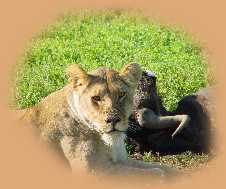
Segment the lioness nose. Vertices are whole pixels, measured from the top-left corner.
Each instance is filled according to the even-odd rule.
[[[115,117],[112,116],[108,116],[110,117],[107,117],[106,121],[105,119],[106,123],[112,123],[114,125],[120,121],[121,119],[118,117],[113,116]]]

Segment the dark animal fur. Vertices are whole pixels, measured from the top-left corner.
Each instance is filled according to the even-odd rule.
[[[143,72],[143,74],[138,86],[134,100],[134,104],[133,113],[130,117],[129,122],[129,128],[127,132],[128,140],[127,138],[127,143],[135,145],[135,150],[141,152],[149,151],[158,152],[162,154],[173,154],[182,152],[186,151],[201,152],[209,152],[210,130],[210,118],[209,111],[212,107],[211,106],[212,101],[211,101],[208,89],[204,89],[195,94],[184,97],[178,104],[177,109],[173,112],[168,112],[163,105],[160,98],[157,93],[156,82],[156,77],[148,75],[147,72]],[[190,116],[191,120],[188,126],[181,131],[173,140],[171,136],[176,128],[163,129],[159,130],[153,129],[148,129],[140,126],[136,118],[136,110],[144,107],[153,110],[157,115],[161,115],[165,116],[170,115],[186,114]]]

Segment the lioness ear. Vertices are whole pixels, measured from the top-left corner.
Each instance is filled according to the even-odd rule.
[[[75,87],[83,85],[87,83],[88,81],[88,75],[80,66],[76,64],[73,64],[71,65],[67,68],[66,73],[68,77],[69,82],[72,82],[73,86]]]
[[[140,80],[142,75],[142,71],[140,65],[136,63],[132,63],[125,65],[123,69],[121,70],[120,75],[124,80],[128,84],[133,87],[137,87],[137,85],[139,81]]]

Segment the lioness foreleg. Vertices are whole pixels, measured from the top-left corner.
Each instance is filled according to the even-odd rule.
[[[130,171],[130,174],[149,174],[159,176],[171,176],[176,174],[180,171],[176,170],[178,169],[172,168],[166,165],[162,165],[161,163],[155,162],[149,162],[151,163],[141,161],[139,160],[134,160],[129,158],[126,162],[118,162],[120,166],[120,168],[123,172]]]
[[[69,136],[65,136],[60,140],[62,151],[63,149],[64,154],[68,161],[72,170],[72,172],[78,171],[78,169],[81,173],[81,171],[86,172],[90,171],[89,168],[89,164],[88,166],[89,161],[88,160],[91,155],[93,150],[92,141],[86,140],[88,141],[80,141],[76,138]]]

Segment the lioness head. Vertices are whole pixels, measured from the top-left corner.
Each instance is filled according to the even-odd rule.
[[[69,81],[73,89],[73,93],[70,99],[70,103],[74,113],[78,118],[91,128],[94,129],[100,133],[108,133],[123,132],[127,130],[128,126],[128,118],[131,114],[134,93],[140,79],[142,71],[138,64],[133,63],[127,65],[119,72],[103,67],[91,72],[87,73],[78,65],[72,65],[68,68],[67,72],[69,79]]]

